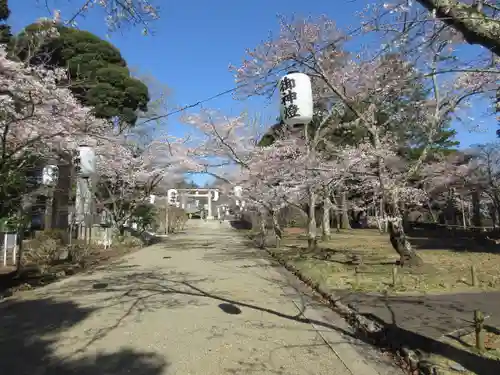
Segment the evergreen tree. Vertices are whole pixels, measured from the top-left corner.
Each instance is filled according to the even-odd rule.
[[[30,25],[13,40],[10,45],[10,52],[16,57],[33,65],[43,64],[49,67],[61,67],[69,69],[70,88],[73,93],[83,104],[94,108],[95,116],[114,120],[121,130],[135,125],[138,115],[138,111],[146,111],[149,100],[149,94],[147,86],[139,80],[131,76],[125,60],[121,55],[119,50],[110,43],[101,39],[90,32],[70,28],[60,25],[55,25],[60,36],[40,38],[40,32],[54,26],[52,22],[38,23]]]
[[[0,44],[5,44],[9,43],[9,42],[12,37],[11,30],[10,26],[5,23],[8,19],[10,15],[10,10],[8,6],[8,0],[0,0]]]

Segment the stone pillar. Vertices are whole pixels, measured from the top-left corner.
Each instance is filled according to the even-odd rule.
[[[52,206],[52,223],[51,227],[57,229],[67,232],[69,228],[69,215],[70,197],[72,194],[72,164],[63,160],[58,163],[58,179],[53,193]],[[69,241],[69,238],[64,239]]]

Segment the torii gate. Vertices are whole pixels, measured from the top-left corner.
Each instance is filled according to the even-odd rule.
[[[212,215],[212,202],[218,201],[219,197],[219,193],[218,189],[202,188],[189,188],[187,189],[169,189],[168,194],[167,192],[169,204],[174,204],[180,201],[180,205],[184,210],[186,202],[185,201],[187,197],[202,198],[207,198],[208,204],[207,210],[208,212],[207,219],[211,220],[215,218]]]

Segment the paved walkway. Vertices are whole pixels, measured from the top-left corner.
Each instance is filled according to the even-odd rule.
[[[367,348],[357,347],[342,319],[298,291],[283,272],[269,264],[258,250],[248,248],[227,223],[193,221],[189,223],[185,234],[176,235],[165,243],[151,246],[92,272],[75,276],[0,304],[0,373],[22,375],[106,374],[161,375],[287,374],[386,375],[400,372],[381,361]]]

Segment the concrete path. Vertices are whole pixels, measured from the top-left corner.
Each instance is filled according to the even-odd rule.
[[[165,243],[151,246],[92,272],[75,276],[0,304],[0,373],[21,375],[70,374],[114,375],[119,374],[148,375],[301,374],[371,375],[399,373],[399,371],[380,361],[371,349],[358,347],[356,342],[348,338],[349,332],[343,320],[298,290],[283,271],[270,265],[259,250],[249,248],[227,223],[193,221],[189,223],[185,234],[176,235]]]

